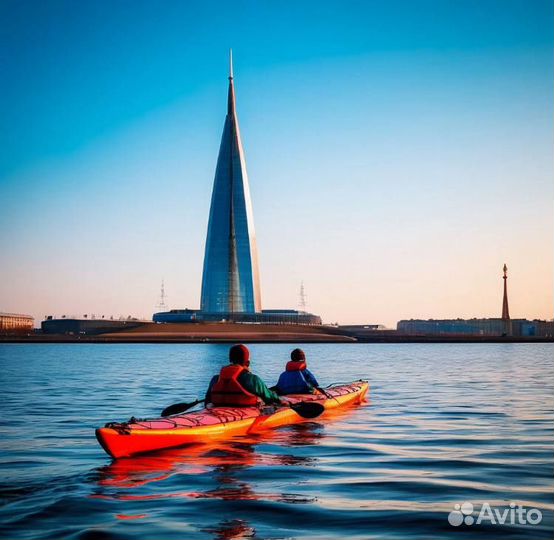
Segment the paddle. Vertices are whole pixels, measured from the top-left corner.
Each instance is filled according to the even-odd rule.
[[[161,416],[163,417],[175,415],[186,411],[191,408],[200,403],[204,403],[204,399],[200,400],[196,400],[190,403],[178,403],[167,407],[162,411]]]
[[[299,402],[301,403],[294,404],[286,403],[290,408],[300,416],[306,419],[313,419],[320,415],[324,412],[324,408],[321,404],[313,402]],[[170,416],[182,413],[200,403],[204,403],[204,400],[195,400],[194,402],[188,403],[180,403],[169,406],[162,411],[161,416],[163,417]]]
[[[312,419],[318,417],[326,410],[322,404],[314,402],[300,402],[295,404],[287,404],[292,410],[300,416],[306,419]]]
[[[319,403],[313,402],[309,402],[289,403],[285,402],[284,405],[288,405],[293,411],[303,418],[308,419],[316,418],[324,412],[324,406]],[[260,428],[273,414],[263,414],[258,416],[248,430],[248,435],[260,431]]]

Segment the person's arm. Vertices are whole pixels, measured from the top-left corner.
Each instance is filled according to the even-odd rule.
[[[303,372],[304,376],[306,380],[312,387],[316,388],[320,387],[314,375],[307,369],[306,368]]]
[[[211,380],[205,395],[205,404],[211,403],[211,392],[213,387],[217,381],[218,379],[218,375],[215,375]]]
[[[240,375],[239,380],[240,384],[249,392],[259,397],[267,404],[280,403],[281,400],[277,394],[268,388],[261,378],[251,373],[244,373]]]

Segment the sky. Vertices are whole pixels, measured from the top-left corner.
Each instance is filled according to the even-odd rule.
[[[210,1],[142,1],[0,0],[0,311],[33,314],[38,324],[45,315],[150,316],[155,312],[163,278],[170,308],[199,308],[203,255],[213,178],[226,107],[228,49],[233,48],[237,108],[250,183],[259,253],[263,308],[297,308],[303,280],[309,309],[330,323],[381,323],[393,328],[398,320],[410,318],[500,317],[502,304],[502,265],[507,263],[511,317],[553,318],[553,243],[554,239],[552,9],[551,1],[470,0]]]

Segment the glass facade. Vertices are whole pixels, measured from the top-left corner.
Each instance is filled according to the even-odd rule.
[[[236,112],[232,71],[229,79],[228,108],[224,126],[216,169],[210,211],[203,270],[201,298],[201,310],[210,313],[253,313],[261,311],[261,304],[256,242],[254,228],[252,207],[245,161]]]

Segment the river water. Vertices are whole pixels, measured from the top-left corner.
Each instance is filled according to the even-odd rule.
[[[225,363],[228,347],[224,345],[0,344],[1,423],[0,539],[291,539],[431,539],[478,538],[549,539],[553,538],[554,390],[554,345],[548,344],[388,344],[304,345],[310,366],[322,385],[367,378],[372,388],[364,406],[326,415],[321,419],[226,443],[184,448],[113,462],[95,441],[94,429],[107,421],[156,415],[167,405],[201,396],[211,376]],[[274,384],[291,348],[290,344],[252,345],[252,370]],[[518,520],[524,510],[537,525]],[[494,517],[505,515],[504,525]]]

